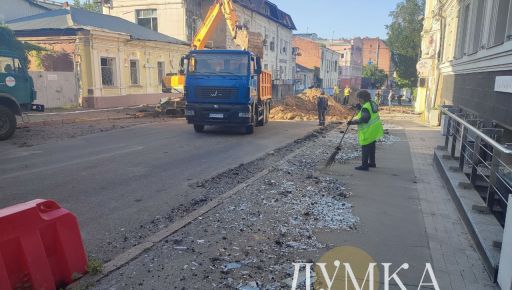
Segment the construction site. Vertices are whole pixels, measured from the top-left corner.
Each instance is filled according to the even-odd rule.
[[[508,215],[508,200],[512,190],[512,125],[510,101],[512,77],[511,46],[512,3],[508,1],[396,0],[374,3],[328,0],[315,6],[290,0],[263,0],[93,1],[1,0],[0,9],[0,290],[109,289],[358,290],[512,290],[512,215]]]

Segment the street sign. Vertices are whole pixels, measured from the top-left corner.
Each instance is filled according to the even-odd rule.
[[[499,92],[512,93],[512,76],[497,76],[495,82],[495,91]]]

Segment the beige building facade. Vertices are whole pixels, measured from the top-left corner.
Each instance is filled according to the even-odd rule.
[[[53,53],[65,54],[71,63],[69,71],[74,72],[76,76],[80,106],[91,108],[107,108],[148,104],[156,104],[166,95],[162,93],[161,80],[166,73],[177,73],[181,56],[189,51],[188,43],[176,40],[115,17],[108,16],[79,9],[69,8],[44,13],[33,19],[15,21],[8,24],[20,40],[36,44],[47,48]],[[123,25],[125,31],[114,31],[119,25]],[[38,63],[37,59],[33,59],[32,63]],[[112,26],[111,30],[107,29]]]

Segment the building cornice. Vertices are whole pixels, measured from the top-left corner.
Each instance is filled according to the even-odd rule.
[[[448,74],[459,74],[481,72],[512,70],[512,40],[502,45],[485,50],[480,51],[472,55],[466,56],[461,59],[454,60],[448,63],[444,63],[440,66],[443,73]]]

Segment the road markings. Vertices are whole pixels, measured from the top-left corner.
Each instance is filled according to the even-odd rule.
[[[78,164],[83,162],[87,162],[95,160],[114,156],[140,150],[144,148],[143,146],[134,146],[125,149],[121,149],[110,153],[101,154],[86,158],[73,160],[71,161],[53,165],[36,168],[22,171],[15,172],[13,173],[0,176],[0,179],[2,179],[21,176],[38,172],[55,169],[72,165]]]

